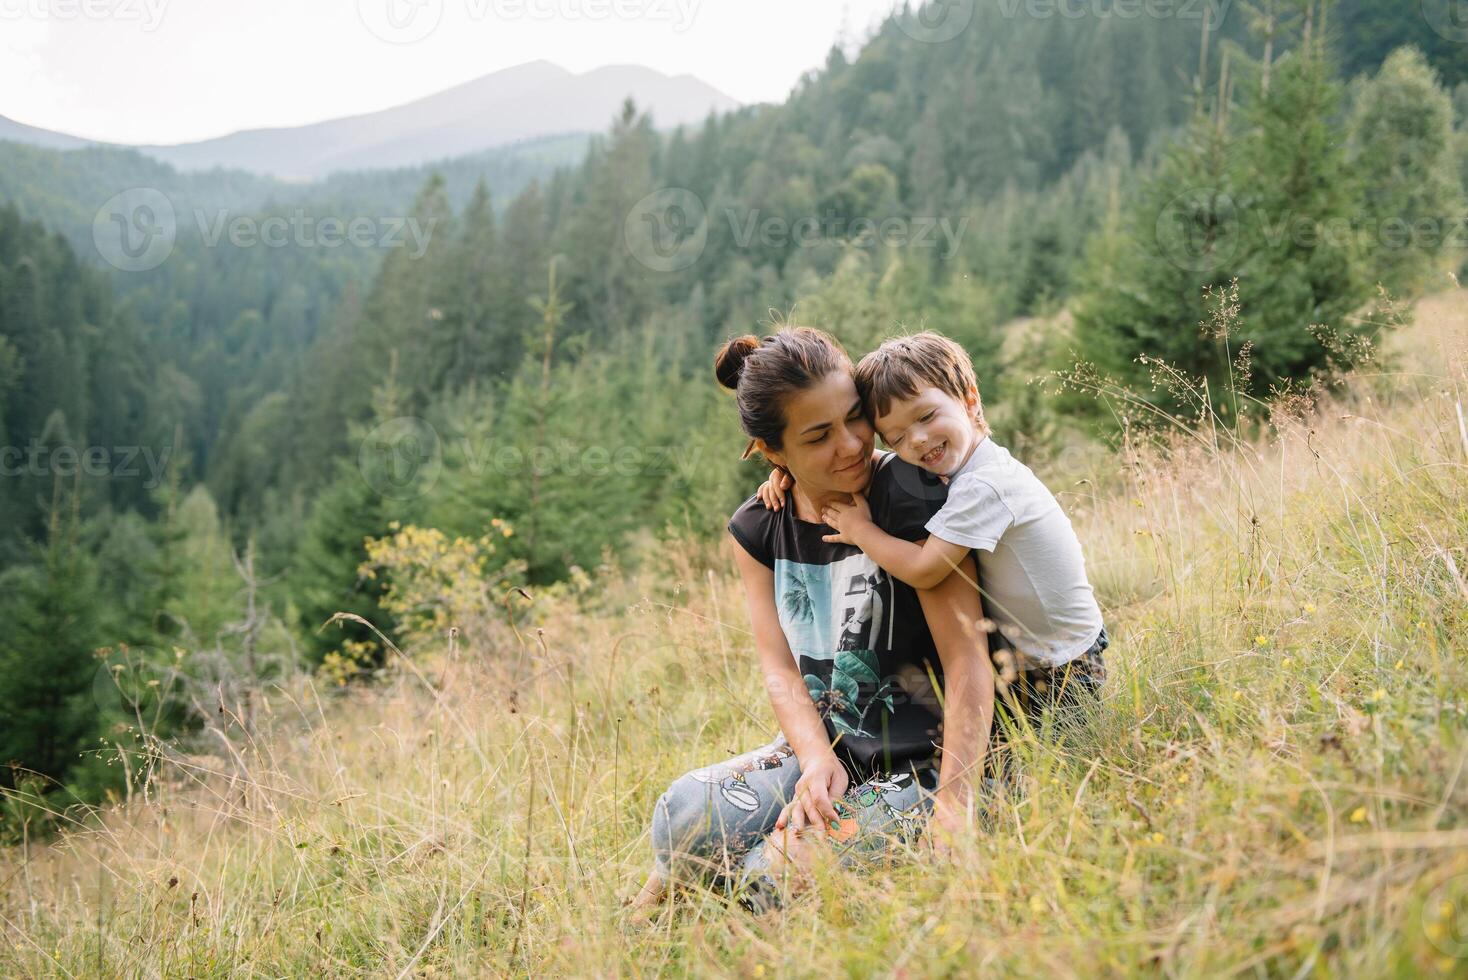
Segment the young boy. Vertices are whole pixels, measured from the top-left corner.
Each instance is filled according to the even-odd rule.
[[[852,504],[831,505],[821,519],[838,532],[824,540],[855,545],[889,573],[919,590],[941,583],[970,549],[978,550],[979,580],[986,615],[994,622],[1002,640],[990,646],[1010,646],[1021,654],[1020,669],[1057,668],[1085,655],[1093,663],[1093,679],[1107,641],[1100,611],[1086,576],[1081,546],[1070,522],[1053,495],[1031,471],[990,438],[971,361],[960,345],[932,331],[888,340],[858,363],[854,378],[866,411],[883,441],[905,461],[943,478],[949,488],[945,504],[925,526],[930,535],[922,545],[885,534],[872,520],[866,500],[858,494]],[[768,506],[783,504],[783,482],[774,477],[760,491]]]

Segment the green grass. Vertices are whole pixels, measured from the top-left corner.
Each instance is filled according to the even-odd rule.
[[[253,733],[227,707],[190,755],[171,748],[145,792],[48,845],[14,849],[0,858],[0,973],[151,976],[566,974],[904,975],[1399,976],[1468,974],[1468,439],[1463,426],[1468,303],[1456,293],[1423,302],[1398,374],[1361,380],[1337,403],[1254,444],[1109,459],[1110,470],[1056,483],[1082,535],[1114,639],[1106,695],[1089,732],[1064,742],[1022,741],[1026,798],[992,805],[988,823],[944,866],[914,850],[864,869],[822,869],[812,890],[782,914],[756,919],[702,888],[680,892],[647,927],[628,925],[618,900],[638,888],[650,862],[648,822],[655,799],[682,771],[761,744],[774,734],[728,554],[692,544],[669,547],[640,573],[597,575],[595,589],[537,596],[516,633],[488,605],[453,653],[426,641],[381,686],[323,690],[305,676],[271,691]]]

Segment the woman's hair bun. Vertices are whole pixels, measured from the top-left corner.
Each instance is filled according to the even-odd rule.
[[[732,391],[737,388],[746,360],[760,345],[760,340],[752,335],[744,335],[730,340],[721,347],[715,358],[715,371],[717,379],[722,386]]]

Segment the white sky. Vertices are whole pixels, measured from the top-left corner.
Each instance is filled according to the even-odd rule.
[[[579,73],[605,64],[638,63],[670,74],[691,73],[743,102],[783,100],[802,73],[823,63],[827,52],[839,38],[854,43],[901,0],[0,0],[0,115],[41,128],[120,143],[181,143],[254,127],[295,125],[392,106],[513,65],[544,58]]]

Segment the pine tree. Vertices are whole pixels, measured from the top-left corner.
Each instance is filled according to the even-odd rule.
[[[99,732],[98,709],[92,695],[99,664],[93,653],[102,641],[94,603],[97,581],[96,568],[78,543],[79,503],[74,496],[65,504],[58,479],[52,501],[46,545],[35,549],[35,565],[14,571],[3,604],[4,633],[0,635],[0,769],[0,786],[14,786],[18,768],[38,773],[53,784],[64,784],[85,764],[78,755],[94,745]]]
[[[1373,329],[1351,316],[1369,297],[1353,222],[1361,207],[1360,186],[1352,177],[1334,127],[1342,97],[1324,46],[1317,37],[1300,43],[1288,58],[1272,67],[1268,92],[1258,83],[1249,87],[1244,110],[1235,113],[1230,103],[1229,63],[1225,55],[1211,109],[1197,112],[1185,135],[1168,147],[1155,175],[1143,184],[1119,238],[1098,241],[1076,316],[1076,342],[1086,359],[1126,383],[1146,383],[1153,369],[1143,358],[1161,358],[1191,379],[1206,380],[1215,408],[1226,412],[1236,405],[1230,389],[1261,397],[1282,386],[1308,381],[1324,370],[1348,366],[1347,345],[1321,343],[1321,324],[1341,338]],[[1237,280],[1243,309],[1227,336],[1203,329],[1209,315],[1205,297]],[[1155,395],[1165,408],[1175,409],[1192,397],[1163,391]]]
[[[386,380],[373,391],[373,428],[352,424],[352,443],[361,449],[355,456],[337,458],[335,478],[314,501],[303,541],[291,569],[292,596],[299,613],[309,658],[318,664],[333,652],[341,653],[349,642],[368,652],[371,664],[383,664],[386,652],[370,629],[345,620],[321,629],[339,611],[363,617],[389,637],[397,628],[391,617],[378,606],[386,583],[360,575],[359,568],[366,559],[365,538],[382,536],[407,512],[420,486],[401,484],[399,466],[433,465],[437,446],[422,446],[423,431],[418,420],[401,417],[403,393],[391,368]],[[425,472],[417,470],[409,474],[409,481],[422,479]],[[398,459],[400,453],[413,454],[411,459]]]
[[[628,99],[603,147],[589,156],[583,168],[578,197],[567,225],[562,247],[567,260],[569,274],[563,287],[577,311],[575,319],[567,322],[567,333],[587,333],[601,340],[638,322],[648,309],[658,288],[671,276],[663,275],[661,279],[635,256],[625,241],[626,220],[639,200],[653,188],[652,166],[658,140],[650,119]]]
[[[171,559],[172,566],[181,572],[182,584],[165,602],[164,613],[180,632],[200,644],[212,643],[226,623],[239,615],[239,578],[231,561],[231,546],[220,520],[217,508],[205,485],[196,485],[186,494],[173,511],[175,557]]]
[[[5,291],[0,296],[0,331],[15,349],[24,368],[19,381],[16,397],[11,401],[10,422],[12,435],[18,439],[37,434],[52,406],[51,391],[44,386],[46,382],[56,383],[55,342],[49,344],[52,356],[42,354],[50,331],[43,315],[40,279],[42,274],[35,260],[27,257],[19,260],[6,273],[4,281]]]
[[[1240,260],[1235,268],[1243,300],[1242,318],[1231,348],[1236,354],[1240,344],[1250,344],[1254,392],[1263,395],[1280,385],[1309,379],[1326,365],[1344,366],[1320,340],[1315,328],[1321,324],[1341,337],[1368,332],[1372,325],[1352,317],[1372,295],[1365,273],[1362,244],[1351,228],[1364,206],[1359,182],[1351,171],[1337,127],[1343,94],[1327,47],[1317,32],[1274,69],[1269,93],[1255,92],[1242,116],[1246,136],[1240,141],[1241,173],[1237,183],[1242,207]]]
[[[1240,222],[1236,199],[1236,143],[1221,105],[1211,113],[1200,113],[1168,149],[1155,174],[1139,190],[1120,229],[1100,235],[1093,241],[1083,275],[1084,292],[1077,304],[1075,318],[1076,344],[1086,360],[1127,383],[1146,381],[1149,372],[1137,359],[1143,355],[1162,358],[1195,376],[1221,378],[1227,371],[1228,353],[1201,336],[1198,325],[1205,317],[1204,292],[1230,281],[1240,249]]]
[[[435,361],[444,374],[431,390],[458,387],[470,382],[482,384],[518,362],[524,341],[520,320],[510,302],[514,292],[488,188],[480,182],[460,222],[460,234],[445,260],[447,301],[443,319],[432,330],[436,343]]]
[[[1410,295],[1429,281],[1434,263],[1444,247],[1461,243],[1462,196],[1456,171],[1452,102],[1423,56],[1416,48],[1402,48],[1390,54],[1376,76],[1358,94],[1350,129],[1352,167],[1365,187],[1366,232],[1374,276],[1396,295]]]

